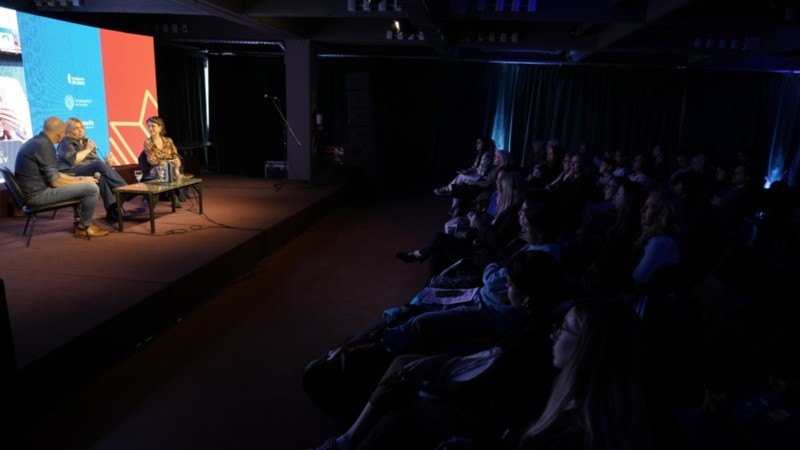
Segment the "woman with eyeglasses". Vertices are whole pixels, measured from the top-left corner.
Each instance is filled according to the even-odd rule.
[[[553,345],[553,364],[560,372],[555,381],[543,412],[517,439],[495,440],[452,438],[440,444],[436,450],[499,449],[540,450],[564,449],[576,450],[648,450],[655,447],[649,429],[641,384],[642,336],[640,321],[631,308],[623,303],[601,299],[586,299],[575,303],[552,333]]]

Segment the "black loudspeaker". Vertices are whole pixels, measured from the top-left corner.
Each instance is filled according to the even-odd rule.
[[[285,161],[265,161],[265,178],[270,179],[284,179],[288,177],[287,164]]]

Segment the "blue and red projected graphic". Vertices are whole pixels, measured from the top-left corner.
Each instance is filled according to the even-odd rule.
[[[13,109],[21,124],[17,133],[0,135],[0,163],[13,167],[16,150],[25,140],[38,133],[44,120],[51,115],[62,118],[77,117],[85,123],[87,135],[96,142],[101,157],[110,156],[113,165],[131,164],[136,163],[144,141],[148,136],[144,123],[147,117],[158,114],[153,41],[151,37],[94,28],[0,8],[0,44],[4,33],[8,35],[9,45],[0,45],[0,108],[7,105]]]

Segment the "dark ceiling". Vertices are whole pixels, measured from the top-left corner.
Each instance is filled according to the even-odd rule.
[[[320,55],[356,55],[479,61],[512,61],[538,63],[581,64],[763,70],[800,70],[800,0],[351,0],[29,0],[4,3],[20,10],[78,23],[143,34],[212,53],[229,52],[281,53],[284,41],[291,39],[310,40]],[[391,27],[398,20],[402,36]]]

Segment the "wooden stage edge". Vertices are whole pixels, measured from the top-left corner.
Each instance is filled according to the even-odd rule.
[[[171,328],[272,253],[308,228],[320,218],[331,212],[345,200],[345,188],[339,187],[330,193],[217,256],[207,263],[184,275],[66,343],[12,372],[13,379],[0,392],[10,388],[19,405],[17,412],[27,421],[40,417],[87,387],[109,369],[134,354]]]

